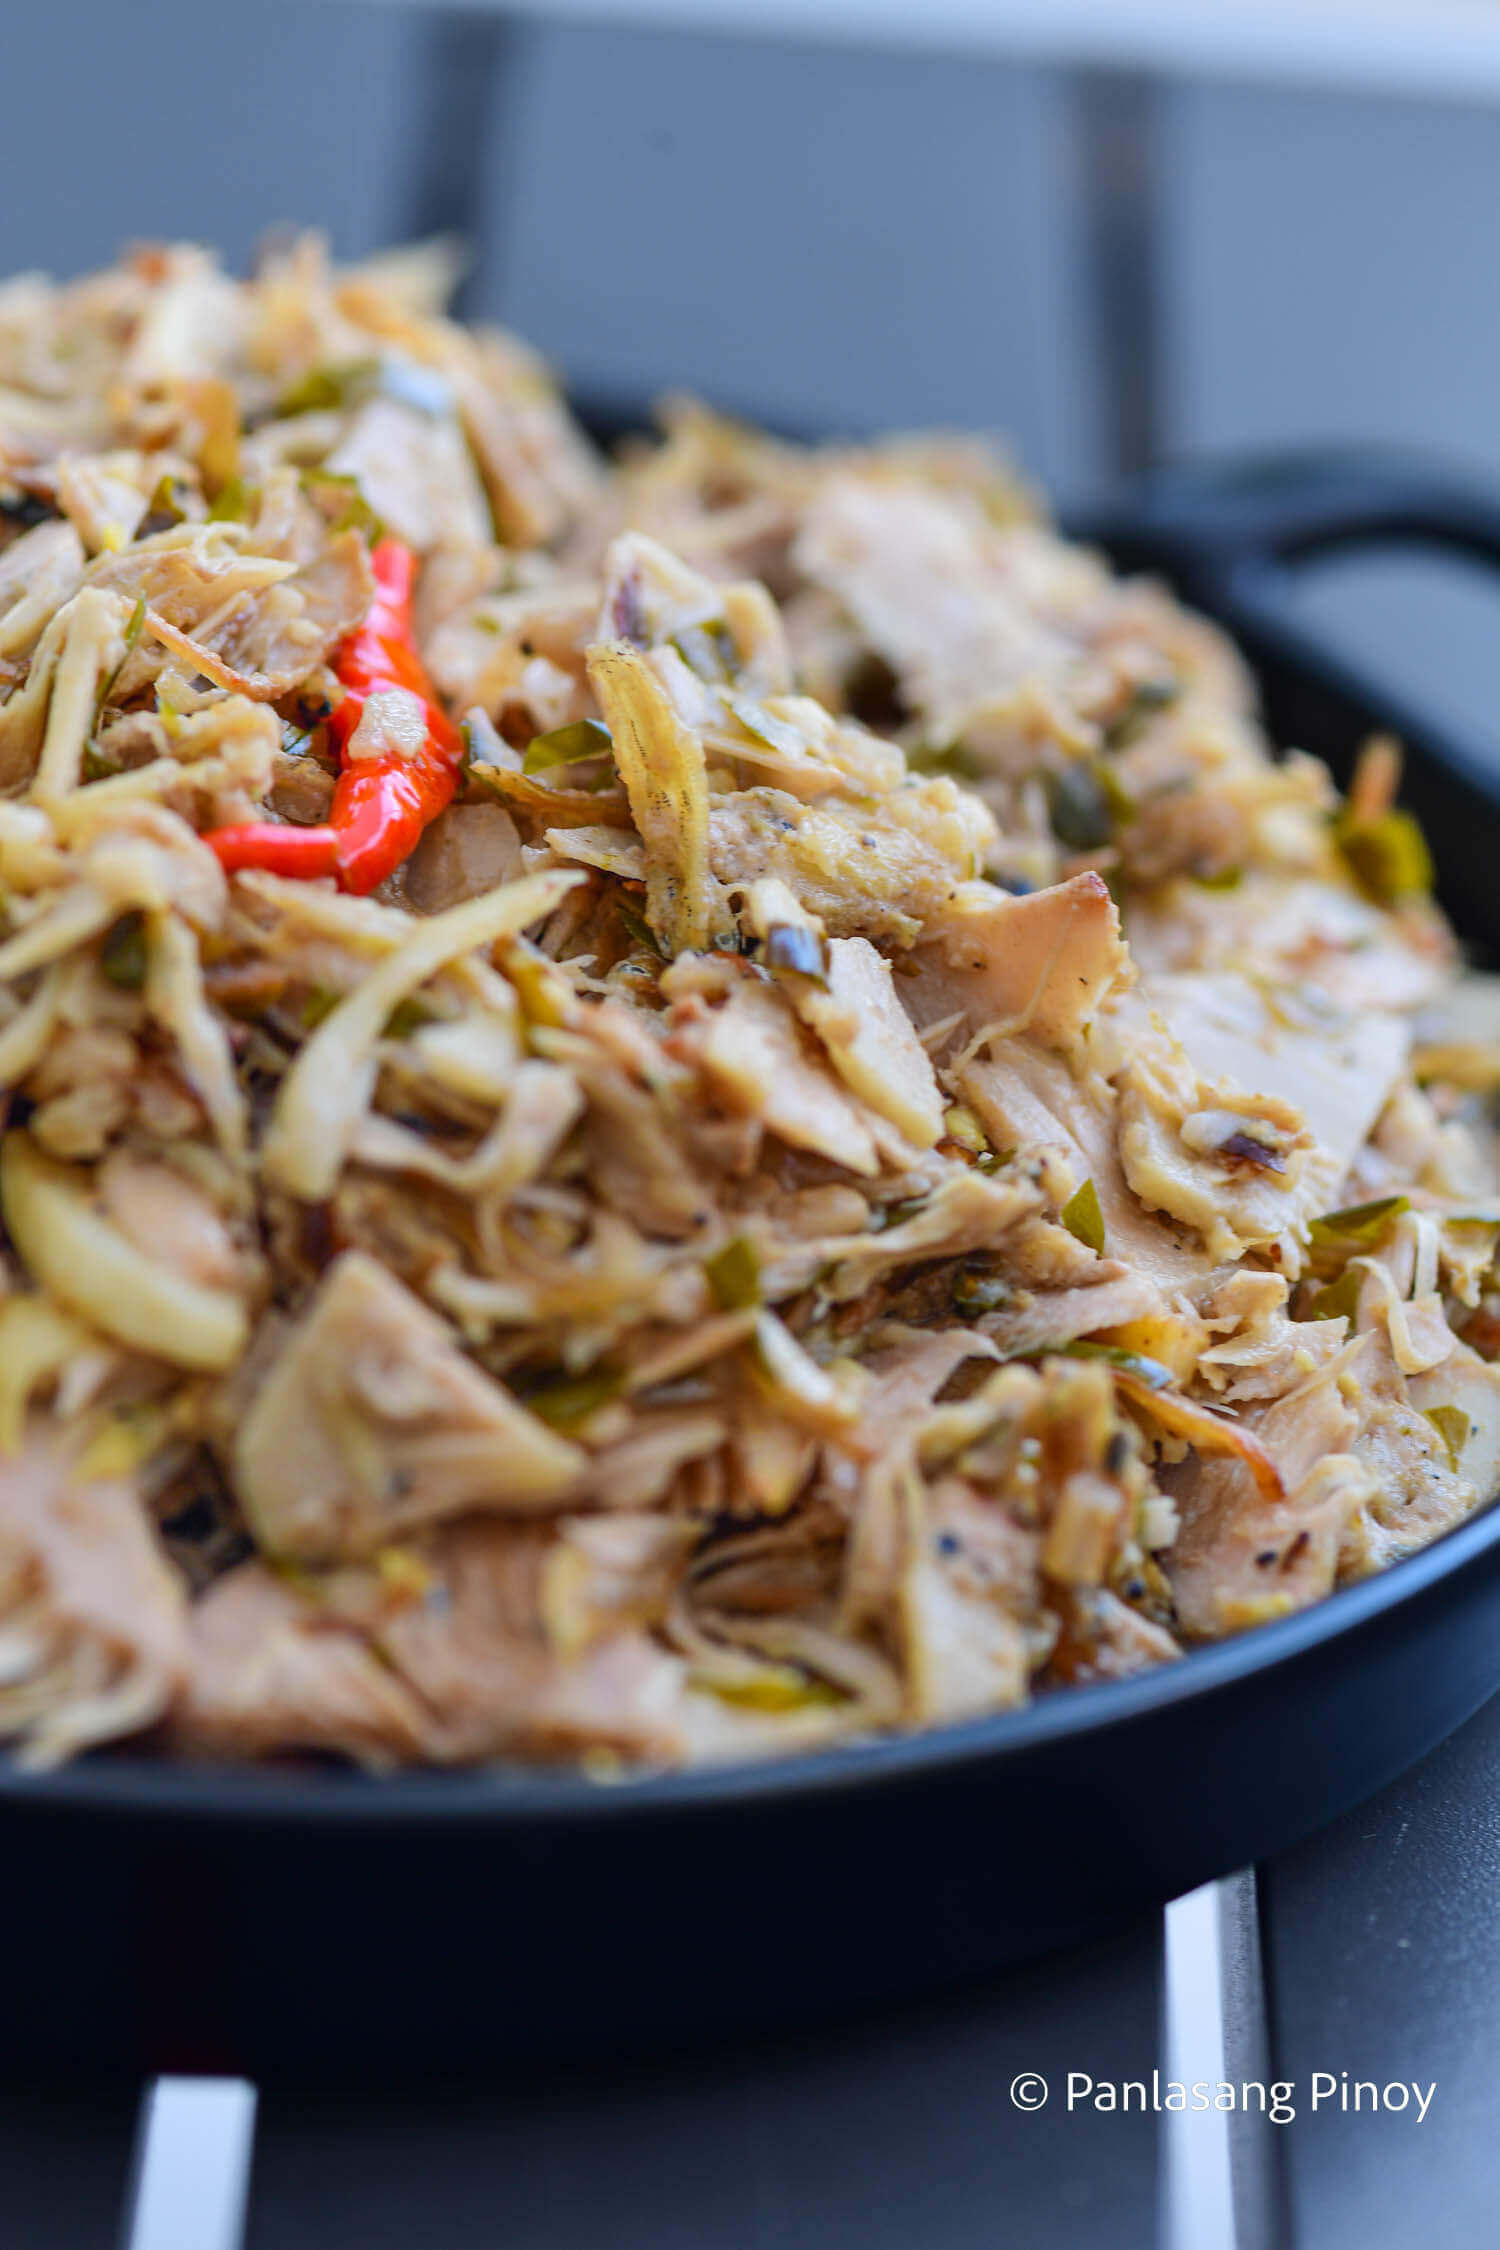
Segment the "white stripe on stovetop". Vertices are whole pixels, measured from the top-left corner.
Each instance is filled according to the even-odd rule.
[[[1163,2080],[1191,2087],[1195,2083],[1241,2085],[1269,2078],[1270,2064],[1254,1870],[1247,1870],[1171,1901],[1164,1913]],[[1161,2111],[1161,2250],[1274,2250],[1276,2202],[1272,2124],[1253,2102],[1231,2111]]]
[[[256,2088],[241,2078],[162,2077],[146,2090],[138,2131],[134,2187],[122,2250],[241,2250],[255,2128]]]

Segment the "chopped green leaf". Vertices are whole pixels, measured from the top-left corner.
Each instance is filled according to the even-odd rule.
[[[365,496],[356,477],[320,469],[305,471],[301,479],[302,487],[330,518],[330,529],[334,534],[352,528],[360,532],[371,545],[377,543],[383,532],[383,524]]]
[[[1177,701],[1181,692],[1181,682],[1174,674],[1162,674],[1139,681],[1133,691],[1132,702],[1137,710],[1155,710],[1169,707]]]
[[[122,654],[119,663],[101,680],[96,694],[91,733],[97,733],[104,714],[126,661],[138,642],[146,620],[147,606],[144,595],[139,595],[134,605],[124,633]],[[119,770],[107,761],[98,760],[105,774]],[[86,779],[100,778],[86,772]]]
[[[738,650],[725,621],[720,618],[700,623],[685,625],[672,635],[670,643],[691,671],[706,682],[717,684],[733,680],[738,667]]]
[[[1059,1213],[1062,1223],[1075,1238],[1098,1255],[1105,1254],[1106,1230],[1097,1192],[1093,1180],[1089,1177],[1075,1192]]]
[[[1061,771],[1049,770],[1042,776],[1051,827],[1059,842],[1072,851],[1092,851],[1109,844],[1115,832],[1116,815],[1094,763],[1077,759]]]
[[[376,389],[380,374],[380,361],[372,356],[349,362],[316,367],[288,387],[278,396],[274,411],[279,419],[313,412],[341,410],[353,405]]]
[[[912,772],[923,775],[945,775],[960,781],[972,781],[980,778],[982,769],[978,760],[961,740],[942,745],[918,744],[907,751],[907,765]]]
[[[556,1429],[569,1429],[582,1424],[601,1407],[621,1395],[624,1378],[619,1372],[605,1369],[597,1369],[580,1377],[563,1379],[547,1384],[525,1396],[523,1402],[530,1411]]]
[[[1310,1304],[1310,1316],[1315,1319],[1347,1318],[1352,1324],[1357,1314],[1363,1276],[1359,1267],[1351,1263],[1333,1283],[1317,1291]]]
[[[1333,1246],[1348,1242],[1372,1243],[1381,1235],[1389,1223],[1410,1208],[1409,1199],[1405,1194],[1395,1194],[1357,1205],[1341,1208],[1313,1219],[1308,1226],[1309,1240],[1316,1245]]]
[[[670,958],[644,915],[635,908],[623,892],[616,898],[616,910],[621,923],[634,940],[661,959]]]
[[[600,722],[589,718],[584,718],[533,737],[524,755],[523,771],[530,775],[561,765],[568,765],[612,753],[613,745],[609,729]]]
[[[760,1263],[755,1246],[748,1237],[741,1235],[735,1237],[704,1264],[704,1272],[716,1304],[723,1311],[739,1311],[758,1305],[761,1301]]]
[[[1079,1339],[1051,1348],[1060,1356],[1102,1360],[1135,1376],[1155,1391],[1172,1387],[1175,1379],[1171,1370],[1163,1363],[1147,1355],[1134,1352],[1124,1347]]]
[[[274,411],[278,419],[316,412],[346,411],[376,396],[385,396],[432,417],[453,412],[453,392],[444,374],[394,351],[383,354],[315,367],[279,394]]]
[[[807,749],[797,729],[768,711],[754,699],[740,694],[725,692],[721,700],[746,734],[790,760],[805,762]]]
[[[109,930],[101,947],[100,967],[105,978],[118,989],[136,991],[142,990],[146,980],[148,959],[144,918],[138,911],[121,917]]]
[[[161,476],[153,489],[145,516],[137,529],[136,538],[145,538],[186,521],[186,486],[168,471]]]
[[[1456,1474],[1459,1470],[1463,1451],[1472,1427],[1470,1417],[1464,1410],[1453,1404],[1443,1404],[1423,1411],[1424,1418],[1433,1426],[1443,1443],[1450,1467]]]
[[[1106,743],[1111,750],[1123,749],[1139,736],[1151,716],[1174,703],[1182,692],[1180,682],[1173,675],[1161,675],[1139,681],[1132,690],[1127,705],[1106,729]]]
[[[1349,869],[1364,892],[1375,903],[1389,907],[1407,899],[1429,895],[1435,878],[1431,855],[1419,823],[1409,811],[1396,806],[1370,820],[1361,820],[1346,809],[1335,822],[1335,841]]]
[[[259,501],[258,488],[247,485],[239,476],[226,479],[208,510],[208,520],[214,522],[225,521],[248,522]]]
[[[870,1226],[872,1231],[884,1231],[901,1225],[921,1214],[927,1207],[928,1200],[927,1196],[918,1196],[875,1208],[871,1212]]]
[[[1239,888],[1244,878],[1244,869],[1238,865],[1214,872],[1196,875],[1192,878],[1199,888],[1215,892],[1230,892]]]
[[[501,737],[486,713],[475,708],[459,723],[463,750],[463,768],[466,778],[474,776],[487,781],[497,769],[516,770],[516,756],[510,745]]]
[[[339,1004],[342,994],[320,986],[311,988],[301,1007],[299,1019],[304,1030],[313,1030],[326,1019]]]
[[[1098,786],[1109,812],[1114,830],[1124,827],[1135,817],[1136,802],[1107,760],[1093,760],[1090,766],[1091,773]]]
[[[393,1040],[405,1040],[425,1025],[435,1020],[434,1011],[418,997],[409,995],[395,1006],[387,1018],[383,1030],[383,1037]]]

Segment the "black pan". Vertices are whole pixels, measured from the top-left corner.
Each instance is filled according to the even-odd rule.
[[[0,1853],[9,1935],[3,1997],[10,2069],[235,2068],[267,2078],[486,2074],[764,2028],[961,1981],[1085,1935],[1222,1872],[1277,1851],[1400,1773],[1500,1686],[1500,1509],[1473,1519],[1431,1549],[1309,1611],[1135,1681],[1063,1692],[1015,1714],[793,1761],[603,1786],[537,1773],[413,1774],[376,1782],[341,1770],[204,1770],[108,1756],[44,1777],[0,1765]],[[1234,629],[1258,666],[1273,731],[1343,764],[1371,727],[1394,727],[1410,746],[1409,796],[1430,829],[1448,905],[1471,941],[1500,945],[1500,890],[1490,866],[1500,779],[1481,754],[1357,678],[1297,627],[1286,576],[1294,559],[1335,544],[1412,536],[1500,559],[1500,508],[1423,470],[1324,458],[1167,478],[1088,530],[1126,567],[1156,569]]]

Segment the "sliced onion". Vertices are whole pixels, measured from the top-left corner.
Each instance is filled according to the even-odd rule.
[[[11,1236],[31,1273],[59,1301],[111,1337],[147,1355],[193,1370],[218,1371],[233,1365],[243,1351],[250,1332],[246,1306],[236,1293],[195,1283],[148,1258],[93,1206],[85,1174],[44,1157],[24,1130],[8,1134],[0,1151],[0,1201]]]
[[[412,934],[331,1011],[303,1047],[282,1084],[263,1149],[263,1169],[267,1181],[304,1202],[323,1202],[332,1194],[358,1122],[373,1092],[377,1069],[376,1050],[389,1015],[401,1001],[450,961],[542,921],[584,876],[556,869],[515,882],[412,925]]]

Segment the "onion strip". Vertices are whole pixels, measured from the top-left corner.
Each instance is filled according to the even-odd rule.
[[[29,1271],[62,1304],[120,1342],[150,1356],[193,1370],[220,1371],[234,1364],[248,1341],[249,1325],[245,1304],[236,1293],[198,1284],[149,1259],[94,1207],[81,1174],[42,1155],[25,1131],[13,1131],[0,1147],[0,1202],[9,1231]]]
[[[373,1092],[378,1068],[377,1047],[391,1010],[431,976],[458,957],[517,933],[546,918],[584,876],[556,869],[525,878],[412,925],[412,934],[332,1010],[304,1045],[283,1082],[262,1151],[265,1180],[303,1202],[324,1202],[332,1193],[361,1116]]]

